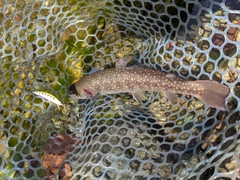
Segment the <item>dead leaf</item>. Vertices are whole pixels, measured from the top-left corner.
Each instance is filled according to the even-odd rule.
[[[53,177],[57,175],[60,179],[70,180],[72,177],[71,166],[67,163],[64,161],[67,159],[68,153],[72,151],[74,147],[80,145],[81,142],[79,138],[73,137],[69,135],[63,134],[59,134],[54,137],[50,138],[47,142],[46,146],[44,150],[43,167],[47,169],[45,180],[53,180]]]

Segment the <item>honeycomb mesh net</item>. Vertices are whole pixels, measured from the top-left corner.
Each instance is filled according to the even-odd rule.
[[[98,179],[146,180],[171,179],[240,179],[240,145],[239,120],[240,86],[239,82],[240,62],[240,2],[227,0],[184,0],[122,0],[104,1],[50,0],[1,0],[0,5],[0,58],[1,62],[0,81],[0,179],[81,179],[85,180]],[[129,93],[122,93],[97,97],[91,100],[78,100],[69,98],[67,92],[69,86],[83,76],[87,75],[97,68],[107,68],[114,67],[117,60],[129,54],[135,54],[134,62],[191,80],[200,79],[208,79],[217,81],[229,87],[230,92],[226,99],[227,111],[211,108],[194,97],[178,94],[178,102],[172,105],[162,92],[146,92],[147,101],[138,105]],[[64,105],[58,107],[44,98],[35,95],[32,91],[42,91],[55,95]]]

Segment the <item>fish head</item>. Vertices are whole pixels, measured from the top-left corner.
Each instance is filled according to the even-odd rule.
[[[80,99],[88,99],[93,97],[93,96],[92,92],[88,90],[83,87],[80,87],[82,86],[78,84],[77,88],[76,85],[77,84],[74,84],[70,85],[70,86],[68,90],[68,94],[71,98]]]

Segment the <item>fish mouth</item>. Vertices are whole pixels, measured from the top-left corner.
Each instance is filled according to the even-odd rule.
[[[70,85],[70,86],[68,90],[68,95],[73,98],[75,98],[79,97],[79,95],[76,89],[76,88],[75,84],[74,84]]]

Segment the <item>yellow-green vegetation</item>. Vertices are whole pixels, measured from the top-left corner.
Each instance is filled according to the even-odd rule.
[[[50,136],[69,132],[80,133],[79,129],[82,125],[82,117],[91,119],[89,132],[93,134],[101,127],[113,126],[122,116],[132,112],[131,106],[146,110],[157,123],[164,126],[164,134],[169,136],[172,142],[179,139],[186,140],[192,135],[200,134],[197,125],[204,122],[206,118],[221,119],[226,118],[226,114],[213,114],[217,111],[211,109],[207,110],[202,102],[192,97],[179,95],[178,104],[171,104],[162,92],[146,92],[146,101],[141,105],[136,102],[128,92],[111,96],[98,96],[95,100],[82,103],[68,97],[67,92],[70,85],[96,68],[106,68],[113,67],[117,60],[129,54],[135,54],[140,55],[139,62],[163,71],[175,73],[180,77],[192,79],[211,79],[230,84],[233,97],[229,97],[228,107],[234,110],[238,107],[239,87],[236,83],[239,76],[238,71],[240,67],[240,56],[235,54],[238,50],[235,42],[239,41],[239,21],[234,23],[234,15],[238,19],[237,15],[229,14],[230,28],[222,17],[226,12],[222,9],[212,12],[194,12],[198,9],[193,2],[185,2],[181,0],[150,1],[140,1],[116,0],[107,2],[102,0],[86,1],[73,0],[65,1],[61,0],[29,1],[19,0],[13,3],[0,3],[0,50],[1,67],[0,74],[0,155],[0,164],[3,168],[0,172],[0,179],[17,178],[23,176],[30,179],[44,178],[45,172],[39,159],[43,156],[46,143]],[[31,92],[39,91],[51,93],[65,105],[58,107]],[[146,117],[138,112],[139,122]],[[222,35],[226,30],[229,37],[233,33],[231,38]],[[179,133],[193,129],[191,133]],[[227,38],[231,42],[226,44]],[[134,112],[130,117],[134,119]],[[205,4],[199,1],[202,7]],[[213,34],[214,30],[220,32]],[[232,118],[238,117],[236,113]],[[215,16],[213,20],[211,16]]]
[[[122,41],[121,35],[117,33],[117,27],[108,20],[110,11],[102,7],[102,2],[94,2],[94,7],[87,3],[74,1],[68,1],[68,6],[63,6],[62,9],[56,7],[51,11],[55,16],[62,17],[60,11],[65,12],[69,11],[67,17],[75,18],[77,23],[74,23],[65,28],[63,32],[58,31],[58,25],[53,15],[48,21],[53,23],[46,26],[46,20],[37,20],[37,14],[33,12],[29,18],[25,18],[22,14],[18,14],[16,22],[21,22],[23,26],[29,24],[28,28],[20,31],[19,36],[15,36],[15,40],[21,49],[13,49],[11,45],[6,48],[5,53],[8,54],[14,51],[17,57],[5,56],[2,60],[0,79],[0,96],[1,104],[4,108],[0,115],[6,119],[1,119],[0,122],[3,127],[10,130],[1,134],[1,141],[10,136],[12,137],[6,142],[9,148],[4,147],[6,156],[5,160],[14,157],[16,161],[27,158],[12,152],[12,148],[16,148],[22,151],[26,156],[33,148],[37,152],[42,150],[49,135],[44,133],[53,131],[59,132],[70,127],[68,125],[73,127],[81,123],[72,118],[75,103],[69,99],[67,92],[69,85],[81,78],[84,72],[88,72],[92,69],[102,67],[104,63],[113,66],[115,61],[112,61],[112,57],[120,58],[132,52],[134,48],[133,44],[136,40],[130,37]],[[59,108],[40,97],[32,93],[34,91],[41,91],[49,93],[55,96],[67,106]],[[102,120],[100,124],[106,121],[111,124],[113,122],[111,113],[106,113],[105,115],[99,114],[95,116]],[[30,170],[23,171],[24,177],[31,178],[34,173]],[[19,172],[14,170],[7,175],[13,178],[19,177]],[[8,160],[4,169],[10,169],[16,166]],[[42,9],[41,16],[49,16],[50,14],[47,9]],[[43,177],[45,173],[41,170],[37,171],[38,176]],[[40,8],[42,3],[36,3],[33,8]],[[46,1],[45,6],[51,6],[51,1]],[[0,175],[3,179],[6,174],[0,171]],[[23,147],[22,141],[26,141],[27,146]],[[12,23],[3,28],[9,29]],[[106,5],[111,6],[111,2]],[[101,11],[102,16],[98,16]],[[37,25],[41,28],[37,30]],[[137,46],[141,49],[141,44]],[[22,165],[27,168],[27,164]],[[28,30],[30,33],[25,35]],[[61,40],[61,46],[58,45]],[[21,40],[17,41],[20,36]],[[24,50],[28,47],[28,51]]]

